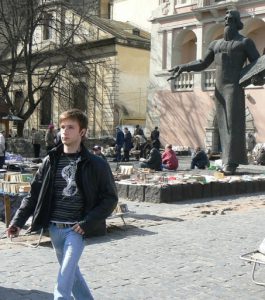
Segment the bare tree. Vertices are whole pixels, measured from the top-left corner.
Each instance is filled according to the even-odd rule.
[[[94,69],[96,64],[102,65],[106,64],[106,60],[94,61],[87,62],[74,47],[87,42],[88,31],[84,25],[84,20],[83,16],[77,15],[74,11],[70,12],[64,4],[59,1],[14,0],[10,1],[6,0],[0,0],[0,88],[2,95],[2,99],[9,106],[10,112],[22,118],[22,121],[17,123],[17,132],[18,136],[22,136],[25,122],[28,120],[35,110],[42,102],[46,98],[49,91],[60,94],[61,100],[68,96],[70,105],[73,105],[73,99],[69,92],[69,88],[78,82],[84,85],[86,84],[80,78],[80,72],[98,81],[100,77],[100,73],[92,71],[91,64]],[[65,80],[69,82],[68,86],[65,86]],[[16,98],[14,91],[18,92]],[[97,100],[94,96],[95,104]]]

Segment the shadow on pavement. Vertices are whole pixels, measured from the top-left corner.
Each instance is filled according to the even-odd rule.
[[[139,214],[135,213],[130,216],[131,217],[134,219],[143,220],[160,221],[166,220],[169,221],[175,221],[179,222],[184,221],[183,219],[175,217],[167,217],[154,215],[148,214]]]
[[[25,290],[12,288],[0,287],[0,299],[3,300],[21,300],[25,299],[38,300],[52,300],[53,298],[53,294],[37,290]]]
[[[141,236],[154,235],[158,233],[143,229],[133,225],[128,225],[124,226],[124,225],[119,226],[110,224],[112,225],[108,225],[107,229],[107,233],[105,236],[95,237],[90,238],[86,239],[86,244],[97,244],[102,243],[113,242],[114,240],[118,240],[132,236]]]

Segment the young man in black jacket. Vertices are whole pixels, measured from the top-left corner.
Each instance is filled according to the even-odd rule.
[[[57,282],[54,291],[54,299],[71,299],[71,292],[76,300],[93,299],[89,289],[78,267],[78,262],[84,248],[84,237],[89,236],[92,230],[101,226],[105,226],[105,220],[112,212],[116,206],[118,199],[114,180],[109,165],[105,161],[86,150],[81,141],[86,133],[88,122],[86,115],[78,109],[71,109],[61,114],[60,121],[62,144],[50,151],[37,172],[31,185],[31,193],[24,198],[21,205],[7,230],[7,236],[17,235],[29,217],[33,215],[31,227],[32,232],[44,228],[48,228],[53,246],[55,250],[60,266]]]

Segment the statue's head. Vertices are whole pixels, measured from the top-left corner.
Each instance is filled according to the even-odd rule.
[[[225,26],[228,26],[235,25],[238,30],[244,29],[243,28],[243,23],[241,22],[240,13],[236,10],[228,10],[226,11],[225,20]]]

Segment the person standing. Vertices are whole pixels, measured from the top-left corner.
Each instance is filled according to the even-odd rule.
[[[155,144],[155,145],[158,150],[160,147],[160,141],[159,139],[160,133],[157,126],[156,126],[152,132],[151,133],[151,141],[156,143]]]
[[[0,133],[0,168],[2,169],[5,162],[5,153],[6,147],[5,136],[5,132],[3,129]]]
[[[249,132],[247,135],[246,141],[246,145],[247,151],[249,155],[252,155],[252,152],[255,147],[256,143],[256,139],[254,135],[253,134]]]
[[[34,153],[34,157],[37,158],[39,158],[40,154],[41,144],[42,137],[41,133],[34,128],[32,128],[32,141]]]
[[[159,139],[160,133],[157,126],[156,126],[152,132],[151,133],[151,140],[154,141],[158,139]]]
[[[254,43],[250,38],[242,36],[238,31],[243,29],[243,24],[241,21],[239,12],[236,10],[227,10],[225,17],[225,21],[224,38],[212,41],[209,46],[206,52],[204,59],[173,67],[169,72],[173,72],[169,80],[176,78],[183,72],[188,72],[193,71],[198,72],[204,70],[209,67],[212,62],[215,62],[216,71],[215,94],[216,117],[219,131],[222,150],[222,171],[228,175],[234,174],[239,164],[247,164],[245,129],[245,100],[244,89],[239,83],[241,72],[247,60],[253,62],[258,59],[260,55]],[[264,80],[258,75],[252,78],[253,85],[264,85]]]
[[[117,204],[118,198],[114,179],[108,163],[88,151],[83,144],[82,140],[87,131],[88,121],[87,117],[80,109],[71,109],[62,113],[59,118],[61,129],[62,144],[51,150],[44,159],[31,184],[31,191],[23,200],[7,230],[7,235],[11,237],[17,235],[28,219],[32,215],[31,231],[36,231],[42,228],[48,228],[52,244],[56,254],[60,267],[54,292],[54,300],[64,299],[71,300],[71,293],[76,300],[94,299],[78,267],[79,260],[84,248],[84,238],[90,236],[95,229],[106,225],[105,220],[112,212]]]
[[[116,154],[115,152],[116,158],[112,161],[120,162],[121,160],[121,148],[123,147],[124,141],[124,134],[120,128],[118,127],[116,127],[116,133],[115,150]]]
[[[45,135],[45,142],[47,153],[52,149],[55,147],[55,138],[54,125],[52,124],[51,123],[48,127],[48,128]]]
[[[124,143],[123,147],[124,153],[123,161],[128,162],[129,160],[129,155],[130,151],[133,147],[132,141],[132,137],[131,133],[126,126],[124,129]]]
[[[139,135],[144,136],[144,134],[143,130],[138,123],[135,127],[134,133],[134,137],[135,136]]]
[[[57,146],[61,143],[62,143],[61,139],[61,135],[60,128],[58,128],[56,133],[55,142],[55,146]]]

